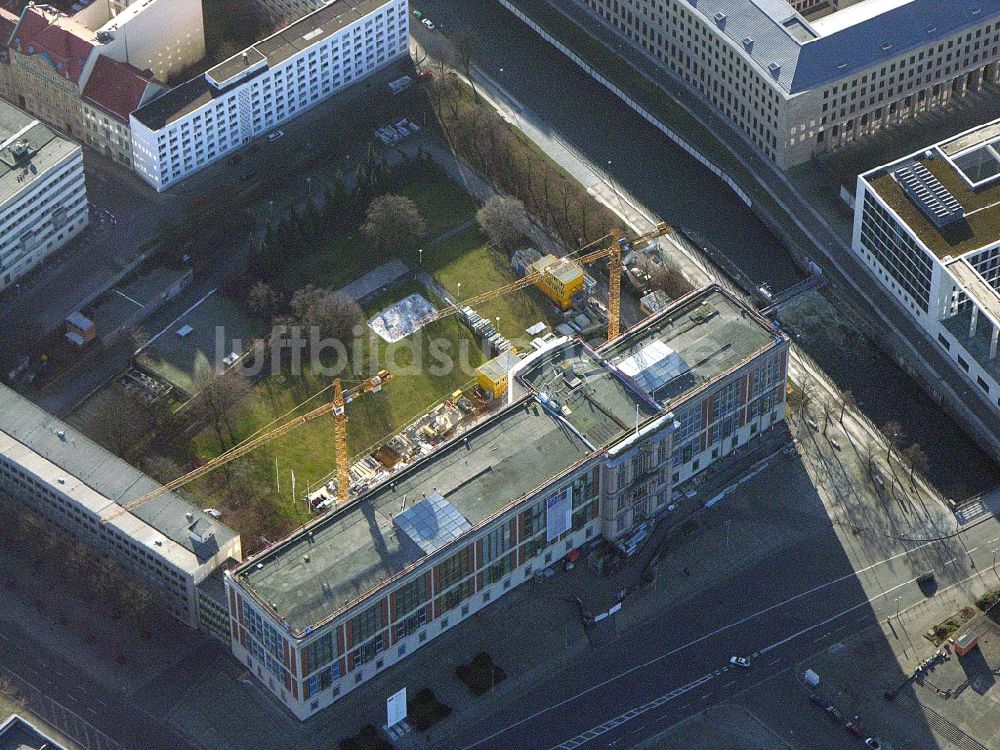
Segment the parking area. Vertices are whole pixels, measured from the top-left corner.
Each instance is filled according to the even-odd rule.
[[[200,371],[205,367],[210,372],[233,363],[238,350],[242,351],[234,342],[244,342],[259,334],[259,326],[248,320],[235,302],[215,291],[174,321],[165,329],[151,333],[151,337],[135,360],[139,365],[186,394],[194,394],[197,390],[196,380]]]

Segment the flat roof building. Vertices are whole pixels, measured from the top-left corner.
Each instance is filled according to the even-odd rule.
[[[242,559],[239,535],[172,492],[161,494],[123,514],[120,506],[159,487],[157,482],[96,444],[75,429],[47,413],[5,386],[0,385],[0,492],[15,502],[23,502],[91,546],[99,554],[108,554],[118,559],[127,570],[144,578],[173,615],[193,628],[199,625],[198,585],[229,559]]]
[[[833,3],[810,0],[668,0],[664,3],[648,3],[641,0],[581,0],[581,5],[706,100],[763,153],[784,169],[806,161],[813,156],[950,102],[952,98],[998,81],[1000,52],[1000,0],[841,0]]]
[[[306,718],[599,534],[627,548],[633,539],[666,512],[674,486],[783,418],[787,338],[715,285],[688,295],[600,351],[574,339],[560,338],[511,365],[507,405],[500,412],[348,504],[321,517],[226,575],[233,653],[300,719]],[[660,352],[666,346],[676,356],[665,366]]]
[[[131,116],[134,167],[138,174],[160,191],[303,112],[342,89],[408,53],[408,15],[405,0],[339,0],[321,8],[139,108]]]
[[[62,137],[30,115],[0,99],[0,291],[15,282],[79,233],[89,223],[81,146]]]
[[[1000,362],[997,358],[1000,312],[1000,119],[968,131],[858,176],[852,249],[892,296],[916,319],[927,334],[946,352],[995,409],[1000,410]]]

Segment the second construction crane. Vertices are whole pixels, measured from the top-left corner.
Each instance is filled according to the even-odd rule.
[[[101,519],[102,524],[122,514],[130,511],[156,497],[179,488],[281,436],[285,435],[304,424],[330,413],[333,417],[338,503],[345,503],[349,498],[349,462],[345,405],[361,395],[378,392],[385,383],[392,379],[392,374],[387,370],[382,370],[373,376],[344,391],[340,378],[334,380],[332,400],[275,428],[245,440],[199,467],[143,495],[125,503]]]

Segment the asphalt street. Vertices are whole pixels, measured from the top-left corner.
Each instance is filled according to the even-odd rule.
[[[182,738],[164,721],[136,708],[126,695],[116,695],[91,679],[77,667],[67,662],[19,628],[10,623],[0,622],[0,651],[3,655],[3,665],[65,708],[74,712],[85,721],[127,747],[141,748],[145,750],[195,750],[192,746]]]
[[[455,747],[465,750],[493,748],[560,748],[629,746],[643,737],[651,736],[707,706],[728,699],[789,669],[800,660],[876,623],[899,608],[919,603],[927,595],[915,580],[929,566],[935,569],[942,588],[974,576],[989,574],[1000,533],[993,519],[963,533],[965,538],[913,544],[855,573],[842,551],[841,542],[829,529],[742,570],[721,584],[663,614],[645,629],[634,629],[593,651],[591,661],[553,677],[468,733],[455,737]],[[730,656],[750,656],[750,669],[729,667]],[[877,586],[863,586],[858,577],[877,572]]]

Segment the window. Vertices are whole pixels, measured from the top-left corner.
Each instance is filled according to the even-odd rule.
[[[425,579],[422,574],[419,577],[403,585],[398,591],[396,595],[396,612],[400,615],[405,615],[426,602],[427,598]]]
[[[383,616],[382,602],[378,602],[353,618],[352,623],[353,643],[360,643],[366,640],[385,627]]]
[[[470,544],[438,566],[438,571],[440,578],[440,588],[443,589],[450,587],[467,576],[471,567],[471,554],[472,548]]]
[[[950,350],[950,343],[944,335],[939,333],[938,336],[939,343],[947,350]]]

